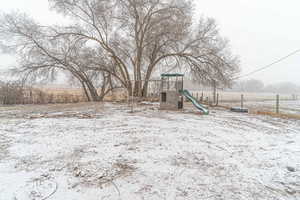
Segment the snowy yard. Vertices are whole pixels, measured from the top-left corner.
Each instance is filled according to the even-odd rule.
[[[121,200],[184,200],[243,200],[256,199],[271,200],[300,199],[300,121],[270,118],[270,117],[231,113],[224,110],[212,110],[210,116],[202,116],[196,113],[159,111],[155,106],[140,106],[137,112],[130,114],[130,108],[125,105],[106,104],[90,104],[39,106],[0,107],[0,200]]]

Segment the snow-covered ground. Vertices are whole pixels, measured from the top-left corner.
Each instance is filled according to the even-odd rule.
[[[300,121],[278,119],[267,117],[233,113],[223,110],[212,110],[210,116],[202,116],[190,108],[184,112],[159,111],[156,105],[145,105],[135,108],[135,112],[131,114],[129,106],[106,103],[104,104],[84,104],[41,106],[25,106],[0,108],[0,200],[121,200],[176,200],[186,199],[193,200],[241,200],[258,199],[271,200],[300,199]]]

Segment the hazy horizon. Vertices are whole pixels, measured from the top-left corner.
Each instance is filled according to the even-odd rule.
[[[296,28],[297,21],[300,17],[300,13],[298,9],[300,2],[293,0],[275,2],[270,0],[261,1],[257,0],[242,0],[238,1],[230,0],[225,1],[209,0],[200,0],[196,2],[195,14],[215,18],[220,28],[221,35],[229,39],[233,52],[239,56],[241,60],[241,75],[245,74],[270,63],[300,48],[300,28]],[[9,12],[13,10],[18,10],[21,12],[25,12],[41,23],[51,24],[60,23],[65,19],[61,16],[57,15],[54,11],[49,11],[48,0],[28,0],[26,1],[16,0],[5,1],[0,3],[0,12]],[[297,64],[300,58],[300,54],[297,54],[282,62],[276,65],[271,68],[244,79],[257,79],[261,80],[266,84],[284,82],[291,82],[300,85],[300,80],[298,76],[300,69]],[[5,55],[0,55],[1,62],[0,67],[0,71],[14,63],[15,58]]]

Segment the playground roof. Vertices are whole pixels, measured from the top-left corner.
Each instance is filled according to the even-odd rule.
[[[163,74],[160,76],[165,77],[183,77],[184,75],[185,74],[174,73],[172,74]]]

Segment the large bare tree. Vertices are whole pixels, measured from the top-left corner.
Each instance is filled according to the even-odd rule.
[[[20,56],[20,62],[24,71],[30,72],[36,75],[53,76],[58,69],[67,71],[82,84],[83,88],[89,91],[90,95],[93,100],[99,99],[96,86],[92,84],[93,80],[102,80],[102,92],[106,95],[107,83],[112,90],[112,83],[119,83],[128,90],[130,95],[141,96],[146,96],[149,80],[159,72],[167,72],[174,69],[188,73],[196,79],[206,84],[215,83],[229,85],[231,79],[238,70],[238,59],[231,54],[227,40],[221,37],[214,20],[202,17],[198,21],[193,20],[192,1],[184,0],[49,0],[52,8],[69,17],[74,22],[68,26],[41,26],[25,16],[13,14],[4,16],[0,25],[0,36],[7,36],[4,40],[10,37]]]
[[[227,41],[220,36],[215,21],[211,19],[201,18],[197,23],[193,23],[192,8],[192,1],[184,0],[76,0],[49,0],[53,8],[74,20],[74,25],[60,30],[57,36],[68,35],[72,35],[80,39],[93,41],[105,55],[111,59],[115,67],[114,72],[123,83],[130,93],[140,96],[146,95],[147,91],[148,82],[160,65],[165,71],[177,67],[182,70],[192,72],[193,76],[204,83],[216,81],[222,84],[228,84],[231,79],[238,70],[238,62],[237,58],[231,55]]]

